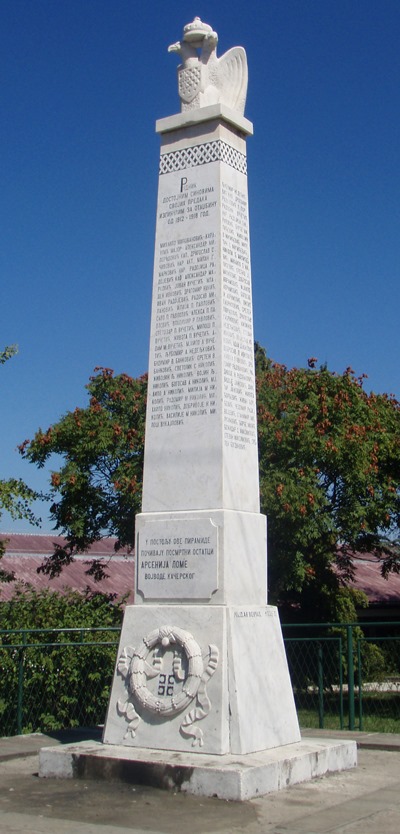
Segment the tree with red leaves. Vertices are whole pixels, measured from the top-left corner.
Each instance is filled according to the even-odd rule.
[[[67,539],[66,547],[58,547],[42,568],[51,575],[58,575],[64,566],[72,561],[75,554],[85,552],[91,544],[105,536],[117,537],[116,550],[122,547],[134,548],[134,516],[140,511],[142,478],[147,380],[146,376],[134,379],[125,374],[115,375],[110,368],[97,368],[88,385],[89,403],[86,408],[77,408],[65,415],[45,432],[39,429],[32,441],[26,441],[19,447],[22,456],[42,468],[54,454],[62,456],[64,462],[61,468],[51,473],[51,493],[53,500],[50,512],[56,530]],[[104,564],[93,559],[87,572],[100,580],[104,575]]]
[[[335,607],[340,586],[353,576],[352,558],[357,552],[381,562],[383,574],[400,570],[399,528],[400,516],[400,406],[393,396],[369,394],[363,388],[364,376],[358,378],[350,367],[341,376],[322,366],[318,370],[316,357],[309,360],[307,369],[289,369],[268,359],[263,349],[256,345],[256,353],[261,503],[269,523],[269,585],[274,599],[292,609],[299,605],[317,618],[338,616]]]

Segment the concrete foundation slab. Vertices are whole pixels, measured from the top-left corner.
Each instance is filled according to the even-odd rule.
[[[293,744],[255,754],[222,756],[132,748],[86,741],[61,747],[47,747],[41,749],[39,759],[39,777],[73,778],[114,780],[184,792],[189,794],[241,801],[268,794],[331,773],[353,768],[357,763],[356,741],[332,739],[310,738]]]

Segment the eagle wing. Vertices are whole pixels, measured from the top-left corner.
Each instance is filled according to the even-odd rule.
[[[209,79],[214,86],[219,90],[219,98],[220,102],[225,104],[232,109],[238,111],[242,114],[244,113],[248,81],[248,74],[246,53],[243,47],[233,47],[217,60],[215,62],[213,66],[209,68]]]

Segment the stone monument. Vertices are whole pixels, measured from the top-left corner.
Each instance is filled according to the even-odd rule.
[[[302,746],[277,609],[266,604],[266,519],[260,513],[247,184],[246,137],[252,134],[252,124],[243,116],[247,89],[247,63],[244,49],[236,46],[217,59],[217,36],[211,27],[197,18],[183,29],[183,39],[168,48],[182,57],[177,80],[182,112],[156,122],[161,139],[152,309],[142,511],[136,518],[136,603],[126,609],[100,757],[134,763],[143,768],[167,768],[171,784],[177,785],[176,767],[182,787],[182,768],[187,770],[184,789],[239,800],[336,768],[338,744]],[[356,746],[350,744],[340,766],[353,766]]]
[[[178,69],[178,87],[182,105],[182,114],[156,122],[161,141],[152,309],[142,511],[136,520],[137,544],[136,604],[126,610],[118,665],[104,738],[106,743],[184,751],[192,748],[215,754],[244,754],[301,740],[276,608],[266,607],[266,519],[260,513],[247,185],[246,140],[253,127],[243,116],[247,86],[247,65],[245,51],[239,46],[216,58],[217,34],[198,18],[184,28],[183,39],[168,49],[180,53],[183,63]]]

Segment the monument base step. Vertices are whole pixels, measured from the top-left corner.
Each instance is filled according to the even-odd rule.
[[[41,749],[39,760],[39,776],[46,778],[105,779],[144,785],[202,796],[215,797],[226,800],[244,801],[331,773],[353,768],[357,763],[356,741],[319,738],[307,738],[299,742],[270,750],[247,755],[213,755],[197,753],[162,751],[83,741],[79,743]]]

